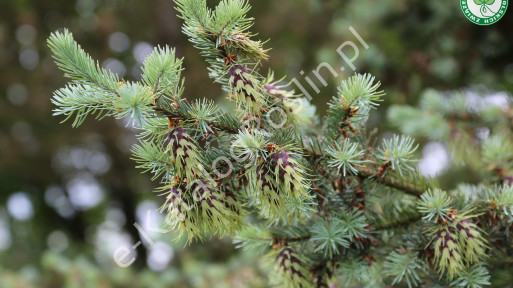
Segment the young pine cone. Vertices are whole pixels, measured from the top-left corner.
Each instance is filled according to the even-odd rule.
[[[303,176],[304,172],[302,168],[297,161],[292,158],[289,152],[285,150],[280,150],[271,155],[271,164],[274,169],[274,173],[277,181],[277,185],[282,192],[289,197],[301,198],[302,197],[307,196],[307,187],[305,178]]]
[[[283,287],[297,288],[300,287],[311,287],[311,283],[312,283],[308,269],[307,269],[293,249],[286,247],[281,250],[276,257],[275,260],[274,280]]]
[[[484,239],[475,224],[469,221],[469,219],[465,219],[455,222],[454,226],[458,232],[458,239],[463,252],[464,252],[465,260],[470,263],[474,263],[478,261],[485,253],[486,244]]]
[[[174,164],[177,176],[184,177],[188,179],[195,179],[195,172],[201,163],[201,159],[198,153],[197,154],[198,148],[194,142],[184,129],[179,127],[174,129],[168,133],[167,138],[168,148],[171,153],[171,160]]]
[[[269,219],[275,220],[280,218],[283,213],[287,208],[286,204],[286,200],[279,192],[276,186],[274,177],[272,173],[265,167],[257,167],[256,172],[256,187],[250,190],[252,197],[257,199],[257,205],[260,212],[260,216]]]
[[[237,105],[244,107],[249,113],[254,114],[258,114],[261,108],[265,101],[264,95],[262,95],[259,91],[257,78],[256,80],[253,75],[250,74],[245,66],[239,65],[234,65],[228,70],[229,80],[229,84],[236,101]]]
[[[197,179],[187,184],[183,182],[171,185],[167,196],[166,203],[160,208],[167,212],[166,223],[170,229],[178,231],[180,235],[187,234],[189,242],[196,237],[201,239],[205,234],[209,233],[221,236],[232,233],[238,230],[243,222],[242,216],[242,208],[227,185],[220,188],[214,187],[204,180]]]
[[[458,235],[456,231],[451,227],[444,227],[435,234],[434,242],[435,262],[437,266],[440,273],[447,271],[450,278],[462,271],[464,268],[462,252],[458,240]]]

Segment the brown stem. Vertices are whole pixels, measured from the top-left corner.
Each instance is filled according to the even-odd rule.
[[[414,196],[419,197],[425,192],[424,190],[419,188],[412,184],[403,182],[393,178],[384,176],[385,177],[379,177],[379,172],[372,169],[368,167],[357,167],[358,173],[361,176],[367,178],[375,178],[382,181],[381,183],[389,187],[398,189],[406,193]]]
[[[355,167],[358,171],[358,176],[365,179],[376,178],[376,180],[381,182],[383,185],[400,190],[406,193],[414,196],[419,197],[425,192],[424,190],[419,188],[412,184],[403,182],[385,175],[381,176],[380,175],[379,171],[376,170],[369,167],[364,167],[359,166]],[[303,147],[308,154],[314,158],[319,158],[323,156],[305,147]]]
[[[194,119],[186,117],[185,115],[179,113],[179,111],[170,111],[159,106],[155,106],[154,109],[158,112],[165,116],[170,117],[173,119],[178,120],[194,120]],[[214,122],[205,121],[207,125],[213,127],[217,130],[226,132],[230,134],[237,134],[238,130],[234,129],[231,127],[220,125],[220,123]]]
[[[398,221],[393,222],[380,225],[376,225],[372,227],[376,230],[384,230],[401,227],[402,226],[407,226],[407,225],[418,221],[421,219],[422,219],[420,215],[412,215],[412,216],[402,219]]]

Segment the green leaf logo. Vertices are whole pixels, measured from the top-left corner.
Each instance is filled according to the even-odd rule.
[[[496,1],[494,0],[474,0],[474,4],[482,6],[480,8],[480,12],[483,17],[489,17],[484,14],[488,12],[493,13],[495,13],[486,5],[491,5]]]
[[[509,0],[459,0],[461,9],[466,18],[475,24],[484,26],[491,25],[495,23],[501,19],[505,14],[507,9]]]
[[[494,0],[474,0],[474,3],[477,5],[491,5],[496,1]]]

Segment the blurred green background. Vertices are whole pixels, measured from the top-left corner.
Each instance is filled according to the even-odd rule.
[[[103,66],[122,75],[125,80],[139,79],[141,62],[156,44],[176,47],[178,56],[184,56],[186,97],[190,99],[206,97],[226,101],[219,87],[208,78],[206,65],[181,32],[181,21],[177,18],[171,0],[2,0],[0,8],[0,287],[267,287],[265,270],[254,256],[235,249],[229,239],[212,240],[184,247],[184,241],[173,241],[177,235],[154,232],[162,223],[161,215],[156,210],[162,203],[147,175],[141,175],[129,157],[130,145],[136,140],[123,121],[89,119],[80,129],[72,129],[70,123],[58,124],[62,119],[52,117],[51,93],[65,84],[65,80],[52,61],[45,41],[51,32],[67,27],[86,51]],[[251,2],[253,8],[250,14],[257,19],[253,30],[262,39],[269,39],[270,61],[261,65],[275,70],[277,76],[295,77],[307,88],[300,71],[311,71],[324,61],[336,68],[347,66],[335,50],[346,40],[356,41],[348,26],[353,26],[369,46],[368,50],[359,45],[359,56],[354,62],[357,72],[374,74],[387,94],[381,108],[374,112],[370,125],[379,128],[382,133],[390,130],[383,119],[389,104],[405,103],[415,105],[420,94],[429,86],[440,90],[473,89],[511,93],[513,89],[513,11],[508,11],[498,23],[487,27],[474,25],[464,17],[457,1],[365,0],[259,0]],[[324,73],[330,84],[317,95],[310,89],[319,113],[324,114],[327,102],[335,93],[337,83],[354,73],[346,68],[346,73],[336,78]],[[136,249],[134,263],[128,268],[117,267],[112,254],[120,247],[130,247],[142,241]],[[144,233],[133,226],[137,221]],[[208,1],[214,7],[217,1]]]

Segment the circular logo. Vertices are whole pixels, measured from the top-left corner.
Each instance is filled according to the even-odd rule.
[[[497,22],[502,18],[506,11],[508,4],[508,0],[460,0],[460,5],[463,12],[466,17],[472,22],[478,25],[490,25]]]

